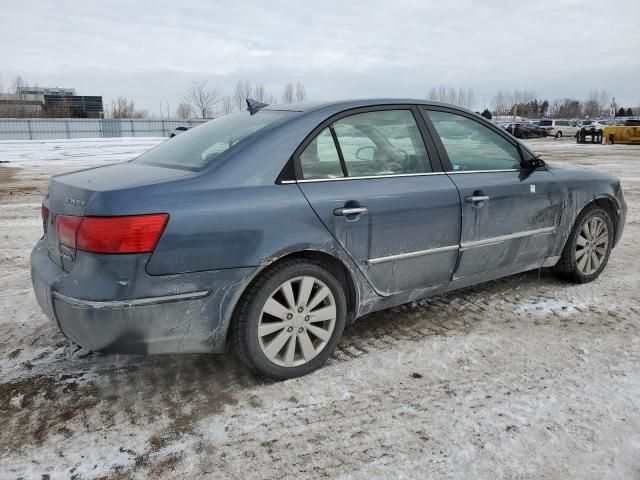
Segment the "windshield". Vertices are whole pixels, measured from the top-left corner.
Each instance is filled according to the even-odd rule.
[[[540,126],[552,126],[553,123],[552,120],[542,120],[537,124]]]
[[[252,134],[296,113],[288,111],[262,111],[252,115],[247,111],[234,113],[215,119],[195,128],[188,130],[148,151],[137,158],[133,162],[197,171],[212,163],[215,159]]]
[[[582,122],[582,125],[588,125],[592,124],[592,121],[590,120],[586,120]]]

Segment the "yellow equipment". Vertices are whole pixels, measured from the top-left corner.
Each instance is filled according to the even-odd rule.
[[[603,131],[603,138],[606,143],[611,144],[617,143],[622,144],[640,144],[640,122],[636,121],[627,121],[624,125],[606,126]]]

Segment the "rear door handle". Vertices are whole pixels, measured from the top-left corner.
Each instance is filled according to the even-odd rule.
[[[489,201],[490,197],[485,195],[474,195],[470,196],[467,196],[465,199],[466,202],[471,203],[476,203],[485,202]]]
[[[349,207],[337,208],[332,211],[335,216],[344,216],[355,215],[366,214],[368,211],[367,207],[361,207]]]

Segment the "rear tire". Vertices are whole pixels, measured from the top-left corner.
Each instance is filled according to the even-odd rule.
[[[614,235],[613,223],[609,214],[600,207],[594,205],[584,209],[577,217],[559,261],[553,268],[554,273],[561,278],[578,283],[587,283],[596,279],[604,269],[608,261],[612,247]]]
[[[233,349],[238,358],[254,372],[278,380],[282,380],[306,375],[322,366],[335,349],[342,335],[346,321],[347,312],[345,291],[341,283],[322,264],[302,259],[291,259],[276,265],[259,275],[240,301],[232,324],[231,339]]]
[[[561,131],[560,131],[556,133],[555,137],[558,138],[562,138],[563,135]]]

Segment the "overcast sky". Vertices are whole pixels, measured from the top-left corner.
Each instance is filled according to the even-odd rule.
[[[268,92],[280,97],[284,83],[299,81],[305,85],[310,100],[373,96],[424,98],[430,87],[441,85],[474,89],[478,109],[482,109],[499,88],[533,90],[542,98],[576,97],[583,99],[592,88],[607,89],[623,106],[640,106],[640,0],[618,0],[612,2],[569,0],[454,0],[325,1],[320,2],[286,1],[110,1],[3,1],[0,34],[0,82],[6,89],[15,75],[42,86],[75,87],[80,95],[103,95],[106,103],[119,94],[135,100],[138,105],[158,114],[160,100],[174,108],[193,78],[205,78],[230,94],[237,79],[263,82]]]

